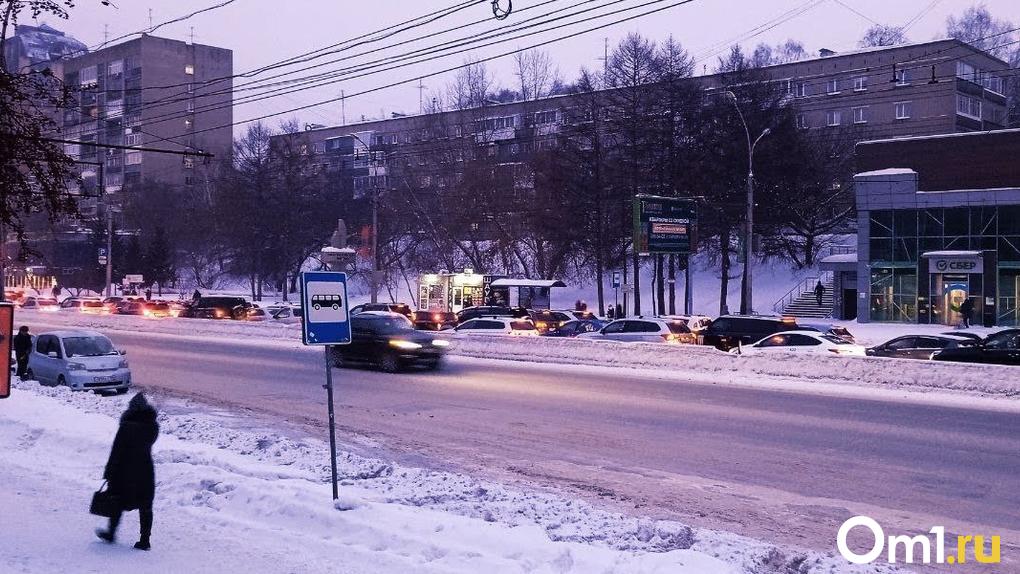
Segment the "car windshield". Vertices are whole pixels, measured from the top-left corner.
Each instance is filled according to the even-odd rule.
[[[86,337],[69,337],[63,339],[64,346],[68,357],[79,356],[92,356],[115,355],[120,354],[114,349],[110,340],[105,337],[88,336]]]
[[[682,334],[690,332],[685,322],[681,321],[670,321],[668,325],[670,332],[674,334]]]
[[[379,333],[388,334],[396,333],[408,330],[413,328],[412,323],[405,317],[389,317],[377,319],[371,319],[369,325],[371,325],[372,330]]]

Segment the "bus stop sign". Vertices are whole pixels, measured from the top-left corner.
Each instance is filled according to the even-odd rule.
[[[301,277],[302,292],[303,340],[304,345],[342,345],[351,343],[351,329],[348,315],[347,282],[346,272],[302,272]]]

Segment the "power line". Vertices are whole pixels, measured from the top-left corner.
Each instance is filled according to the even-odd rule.
[[[174,150],[136,146],[130,146],[115,144],[108,144],[93,142],[85,142],[77,140],[71,140],[56,138],[39,137],[25,136],[14,134],[14,138],[55,143],[66,144],[133,151],[161,153],[176,155],[191,156],[211,158],[215,157],[213,154],[200,151]]]

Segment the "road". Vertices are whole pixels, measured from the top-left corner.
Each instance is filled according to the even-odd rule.
[[[337,419],[342,433],[373,437],[395,452],[449,463],[459,469],[502,480],[521,481],[562,489],[626,512],[675,519],[772,541],[832,551],[837,526],[854,513],[871,515],[891,533],[921,533],[936,525],[945,525],[950,533],[1002,535],[1004,559],[1020,572],[1020,415],[972,408],[708,384],[686,380],[679,374],[521,363],[452,357],[443,371],[391,375],[363,369],[335,370]],[[322,425],[325,416],[322,350],[269,342],[219,342],[154,334],[109,332],[118,347],[126,348],[137,383],[248,408],[302,424]]]

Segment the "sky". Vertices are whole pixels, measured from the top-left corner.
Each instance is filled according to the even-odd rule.
[[[540,20],[578,14],[541,27],[549,27],[628,8],[634,9],[487,47],[472,46],[469,51],[357,78],[337,78],[330,84],[235,105],[234,122],[272,114],[271,125],[285,119],[329,125],[388,116],[392,113],[418,113],[420,103],[444,92],[452,73],[422,79],[423,90],[414,78],[462,64],[467,57],[482,59],[677,3],[673,0],[513,0],[513,13],[503,21],[493,19],[489,0],[480,0],[454,13],[378,42],[352,48],[303,65],[321,64],[344,56],[347,60],[315,68],[302,74],[320,73],[482,32],[506,31],[508,27],[533,24],[544,13],[559,11]],[[944,36],[945,20],[975,4],[973,0],[691,0],[681,5],[543,46],[556,62],[563,80],[572,81],[582,67],[601,68],[607,39],[610,49],[631,31],[660,42],[671,35],[696,57],[698,71],[711,70],[722,50],[737,40],[749,49],[760,42],[774,44],[793,38],[815,55],[821,47],[839,51],[853,49],[866,29],[874,23],[899,26],[915,20],[906,33],[910,41],[924,41]],[[43,20],[93,47],[109,39],[135,32],[216,4],[227,4],[157,30],[153,35],[206,44],[233,49],[235,75],[311,51],[335,44],[465,2],[456,0],[378,0],[371,2],[348,0],[178,0],[174,1],[114,0],[115,6],[103,6],[99,0],[78,0],[68,21]],[[994,16],[1020,23],[1020,9],[1014,0],[984,0]],[[515,84],[509,56],[487,63],[501,87]],[[405,45],[357,57],[358,53],[404,41]],[[343,104],[335,101],[294,112],[288,110],[338,98],[343,90]],[[410,83],[378,90],[377,88],[411,79]],[[454,32],[449,28],[484,21]],[[422,35],[448,31],[423,41]],[[537,27],[513,35],[534,32]]]

